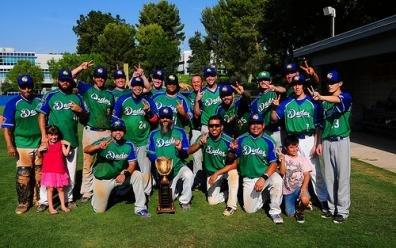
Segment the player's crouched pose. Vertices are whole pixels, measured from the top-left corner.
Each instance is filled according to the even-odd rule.
[[[277,166],[276,159],[275,146],[274,142],[268,135],[264,134],[264,125],[263,118],[257,114],[252,114],[249,118],[249,133],[242,135],[238,138],[234,148],[238,159],[238,169],[240,174],[243,178],[243,196],[244,208],[247,213],[253,213],[262,208],[264,203],[262,194],[269,191],[270,197],[270,208],[269,213],[274,223],[279,224],[283,223],[280,206],[282,201],[282,185],[283,181],[280,175],[276,172]]]
[[[92,204],[94,211],[100,213],[105,211],[107,207],[109,198],[112,191],[116,186],[123,185],[131,185],[135,196],[135,214],[142,217],[150,217],[150,216],[145,205],[146,198],[144,192],[143,177],[141,172],[137,170],[136,156],[134,146],[131,142],[127,141],[123,138],[126,130],[124,122],[121,120],[115,120],[111,126],[111,138],[104,138],[86,147],[83,151],[89,154],[98,154],[93,166],[94,181],[93,182],[93,191]]]

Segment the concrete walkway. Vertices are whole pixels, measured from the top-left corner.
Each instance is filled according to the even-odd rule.
[[[384,137],[380,135],[364,133],[365,132],[352,132],[351,139],[351,153],[352,157],[371,164],[376,166],[396,173],[396,139]]]

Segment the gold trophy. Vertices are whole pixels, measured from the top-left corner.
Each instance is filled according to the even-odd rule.
[[[170,182],[167,177],[170,173],[172,171],[173,165],[173,160],[169,159],[165,157],[158,157],[155,162],[155,166],[156,166],[158,172],[162,178],[160,181],[159,186],[159,202],[157,208],[157,214],[166,213],[175,213],[175,208],[173,202],[172,194],[172,190],[170,186]]]

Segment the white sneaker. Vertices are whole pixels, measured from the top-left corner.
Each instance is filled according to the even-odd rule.
[[[274,223],[277,224],[281,224],[283,223],[283,219],[280,214],[273,214],[275,215],[271,215],[271,217]]]

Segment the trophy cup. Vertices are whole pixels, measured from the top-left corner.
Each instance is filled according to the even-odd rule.
[[[175,213],[175,208],[173,202],[172,194],[172,190],[170,186],[170,183],[167,177],[170,173],[172,169],[173,165],[173,161],[170,159],[163,157],[158,157],[155,162],[155,165],[159,174],[162,177],[159,184],[159,200],[157,208],[157,214],[166,213]]]

